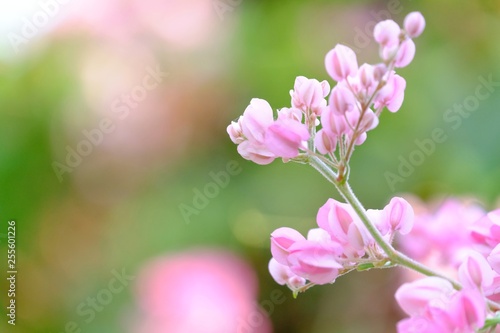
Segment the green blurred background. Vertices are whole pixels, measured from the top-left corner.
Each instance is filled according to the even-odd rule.
[[[202,247],[225,248],[242,256],[259,274],[260,300],[265,300],[276,287],[286,292],[287,300],[271,316],[275,332],[303,333],[348,332],[395,332],[394,325],[401,316],[392,296],[398,285],[397,271],[356,273],[340,278],[334,285],[315,287],[295,300],[287,289],[276,284],[267,272],[270,233],[279,226],[290,226],[304,232],[314,226],[317,209],[330,197],[339,198],[332,187],[308,166],[277,162],[261,167],[241,158],[226,133],[226,125],[239,116],[253,97],[265,98],[276,109],[290,104],[289,92],[297,75],[329,80],[323,65],[324,54],[339,42],[357,49],[359,62],[378,62],[375,42],[363,42],[362,34],[371,28],[382,11],[401,24],[405,14],[418,9],[428,21],[424,34],[416,40],[417,54],[411,65],[398,72],[407,80],[406,97],[402,109],[396,114],[383,113],[379,127],[369,133],[367,142],[356,149],[351,166],[351,184],[366,208],[381,208],[396,194],[410,192],[427,199],[437,196],[473,195],[492,208],[498,199],[500,179],[499,129],[500,123],[500,91],[497,86],[455,129],[443,117],[446,111],[475,93],[481,77],[500,81],[500,2],[495,0],[465,1],[284,1],[258,0],[227,1],[232,10],[217,12],[215,0],[165,1],[182,9],[182,21],[170,24],[168,33],[157,31],[169,18],[146,24],[127,31],[137,12],[113,10],[127,1],[88,5],[88,17],[110,15],[99,22],[76,24],[79,15],[66,22],[62,6],[53,27],[43,29],[16,53],[8,43],[8,32],[21,30],[20,17],[2,31],[3,45],[0,63],[0,202],[1,224],[0,253],[6,254],[6,222],[13,218],[17,223],[18,306],[16,327],[7,326],[4,313],[0,322],[1,332],[63,332],[66,321],[79,320],[74,307],[108,283],[112,270],[124,268],[135,275],[144,263],[158,255]],[[67,146],[74,147],[85,138],[81,131],[97,128],[101,118],[109,116],[113,100],[142,81],[145,67],[158,65],[168,75],[125,120],[115,120],[116,130],[105,137],[81,163],[59,181],[52,162],[64,162]],[[84,332],[126,332],[122,320],[135,310],[133,289],[117,295],[92,322],[82,327]],[[448,137],[415,171],[391,188],[386,181],[387,171],[397,174],[401,156],[407,159],[417,147],[414,141],[429,138],[434,128],[442,128]],[[181,212],[182,205],[192,206],[196,189],[201,190],[212,181],[210,174],[225,170],[230,161],[235,161],[242,169],[206,206],[187,218]],[[211,12],[200,19],[189,14],[208,1]],[[5,278],[0,281],[3,312],[7,303]],[[8,12],[11,2],[0,2],[2,12]],[[154,7],[157,1],[149,0],[141,5]],[[36,4],[29,8],[28,16],[36,10]],[[0,265],[5,273],[6,259]]]

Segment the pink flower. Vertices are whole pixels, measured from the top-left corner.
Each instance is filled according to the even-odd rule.
[[[400,76],[396,74],[392,74],[387,81],[386,85],[381,89],[374,100],[374,104],[375,110],[386,106],[389,111],[394,112],[398,111],[401,106],[404,99],[404,92],[406,85],[406,81]]]
[[[495,274],[487,261],[480,253],[471,251],[460,266],[458,270],[458,276],[460,281],[464,286],[464,287],[472,289],[476,288],[481,289],[489,286],[493,283],[493,279]]]
[[[321,130],[317,132],[315,137],[314,139],[314,143],[316,148],[321,154],[325,154],[330,153],[335,151],[337,143],[337,136],[330,134],[323,129],[321,129]]]
[[[449,281],[436,277],[427,277],[410,283],[406,283],[400,286],[396,292],[395,297],[400,307],[410,316],[420,315],[425,313],[427,305],[432,301],[436,304],[439,303],[444,303],[454,291],[453,287]]]
[[[343,115],[350,111],[354,108],[356,104],[356,100],[352,93],[348,88],[341,84],[337,84],[332,90],[329,99],[329,106],[332,111],[339,115]]]
[[[338,138],[347,131],[347,125],[344,116],[340,115],[332,110],[331,108],[327,108],[323,113],[321,118],[321,122],[324,131],[328,134]]]
[[[357,77],[361,88],[365,92],[365,96],[368,97],[372,94],[374,89],[378,83],[379,79],[375,77],[376,68],[373,66],[365,63],[360,66]],[[358,93],[362,91],[359,89]]]
[[[400,68],[405,67],[410,64],[414,57],[416,48],[414,43],[411,39],[407,39],[401,43],[400,47],[396,56],[395,63],[395,67],[399,67]]]
[[[243,135],[243,133],[241,129],[241,121],[243,116],[241,116],[238,120],[237,122],[233,121],[231,123],[227,128],[227,133],[229,134],[230,138],[233,142],[233,143],[238,144],[242,143],[245,139]]]
[[[257,294],[257,281],[254,271],[244,262],[239,258],[225,252],[204,249],[185,253],[158,258],[145,265],[138,276],[136,282],[137,299],[140,310],[131,332],[136,333],[161,333],[165,332],[174,333],[232,333],[242,331],[254,333],[271,332],[271,323],[262,309],[255,305]],[[257,315],[260,319],[257,325],[252,319]]]
[[[244,158],[258,164],[262,165],[266,165],[274,161],[276,157],[273,153],[268,150],[267,147],[262,144],[256,143],[247,140],[239,144],[237,148],[239,154]]]
[[[268,128],[273,122],[273,111],[271,107],[268,102],[262,99],[253,98],[243,114],[243,119],[240,124],[242,131],[246,138],[253,143],[257,143],[262,144],[264,143],[265,134]]]
[[[390,47],[399,44],[399,38],[401,30],[398,24],[392,20],[385,20],[377,23],[374,29],[374,38],[376,42],[385,47]]]
[[[273,258],[269,261],[269,271],[271,275],[276,282],[281,285],[286,285],[292,290],[296,290],[302,287],[306,284],[306,279],[297,275],[293,273],[289,266],[281,264]]]
[[[299,155],[299,149],[306,147],[305,141],[309,139],[310,135],[306,126],[296,120],[281,116],[272,125],[268,127],[265,139],[265,144],[268,150],[272,152],[276,156],[284,158],[293,158]]]
[[[327,242],[321,243],[307,240],[294,243],[290,248],[290,253],[288,258],[292,272],[316,284],[324,284],[334,282],[343,266],[338,263],[337,259],[343,249],[337,244],[333,242]]]
[[[351,118],[350,119],[354,129],[355,128],[357,123],[359,122],[358,130],[362,132],[366,132],[373,129],[378,126],[379,122],[379,118],[376,115],[371,109],[367,109],[363,115],[363,116],[360,120],[361,113],[357,110],[356,110],[349,115],[348,118]]]
[[[483,326],[486,316],[486,303],[481,293],[475,289],[463,289],[459,291],[455,291],[449,282],[443,279],[435,277],[428,277],[420,280],[402,285],[396,293],[396,299],[401,307],[411,318],[401,321],[398,325],[398,332],[402,333],[421,332],[441,332],[445,333],[468,332],[475,332],[475,330]]]
[[[372,242],[372,240],[367,231],[361,223],[350,206],[347,204],[341,203],[333,199],[329,199],[319,210],[317,216],[317,222],[319,227],[329,233],[333,241],[340,243],[343,247],[344,254],[349,257],[355,257],[365,255],[364,246]]]
[[[341,44],[337,44],[334,49],[330,50],[327,54],[325,58],[325,63],[326,69],[328,73],[334,80],[339,82],[345,79],[349,76],[353,76],[357,74],[358,66],[356,55],[354,51],[348,47]]]
[[[317,116],[321,115],[322,111],[326,106],[326,102],[325,98],[328,94],[330,90],[330,84],[326,81],[319,82],[317,79],[309,79],[303,76],[300,76],[295,79],[294,90],[289,91],[292,98],[292,106],[305,112],[309,110]]]
[[[289,264],[287,258],[289,254],[289,249],[294,243],[305,240],[305,237],[303,236],[297,231],[291,228],[285,227],[277,229],[271,234],[271,252],[274,258],[278,263],[285,265]]]
[[[481,293],[475,290],[469,289],[463,289],[452,296],[447,311],[450,321],[455,329],[453,332],[459,331],[460,332],[474,332],[484,325],[486,317],[486,305],[485,300]]]
[[[353,224],[354,220],[352,209],[348,204],[341,203],[333,199],[328,199],[326,203],[320,208],[317,214],[317,223],[319,227],[327,231],[333,238],[341,243],[348,243],[348,232],[351,225]]]
[[[405,17],[404,22],[404,27],[407,34],[409,38],[415,38],[419,36],[423,31],[425,27],[425,20],[421,13],[419,12],[411,12]]]
[[[470,202],[468,203],[454,199],[448,199],[437,206],[434,212],[415,200],[412,201],[412,205],[415,209],[415,216],[413,229],[410,234],[401,236],[399,244],[404,252],[413,258],[441,271],[448,270],[450,275],[456,274],[456,270],[463,261],[472,247],[476,247],[474,239],[471,235],[471,228],[476,225],[476,221],[484,215],[484,210],[476,204]]]
[[[500,243],[500,209],[498,209],[488,213],[480,219],[472,226],[471,230],[471,234],[476,243],[486,248],[485,252],[489,252],[495,246]]]
[[[400,333],[455,333],[448,325],[445,320],[438,320],[444,317],[442,311],[434,311],[427,316],[415,316],[404,319],[398,322],[397,327],[397,332]]]
[[[494,269],[496,273],[500,274],[500,244],[498,244],[492,251],[487,258],[488,261],[492,268]]]
[[[395,231],[399,231],[401,235],[408,234],[411,230],[413,226],[414,218],[414,214],[413,209],[409,203],[405,199],[398,197],[393,197],[390,202],[383,210],[383,223],[387,225],[388,229]]]

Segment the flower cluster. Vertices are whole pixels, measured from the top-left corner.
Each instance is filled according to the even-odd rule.
[[[415,227],[411,234],[400,237],[402,248],[413,257],[418,259],[431,267],[446,271],[448,275],[458,279],[462,286],[462,290],[456,291],[449,281],[435,277],[429,277],[402,285],[396,293],[396,298],[401,307],[410,317],[401,321],[398,326],[398,333],[421,332],[465,332],[474,332],[487,324],[487,320],[493,318],[492,323],[497,324],[498,320],[487,301],[499,302],[500,298],[500,209],[486,213],[477,205],[463,203],[454,199],[447,199],[435,213],[423,210],[415,215]]]
[[[333,283],[339,276],[354,270],[399,266],[407,267],[428,277],[403,284],[396,293],[396,298],[401,307],[409,316],[398,323],[398,333],[422,332],[469,333],[486,330],[491,333],[500,323],[500,259],[500,209],[486,214],[477,206],[463,207],[460,202],[449,201],[436,213],[426,212],[415,217],[413,207],[403,198],[395,197],[381,210],[365,210],[348,185],[349,162],[355,147],[366,140],[367,132],[377,126],[381,112],[385,107],[391,112],[399,111],[403,101],[406,82],[394,69],[407,66],[416,54],[413,39],[421,34],[425,26],[425,20],[419,12],[412,12],[405,17],[403,29],[392,20],[380,21],[374,28],[374,39],[379,44],[381,63],[358,65],[356,54],[348,46],[336,45],[325,57],[326,72],[338,83],[330,90],[329,82],[298,76],[291,92],[291,107],[278,110],[276,119],[269,103],[261,99],[253,99],[240,118],[228,126],[227,131],[243,157],[259,164],[268,164],[277,158],[310,164],[335,186],[347,203],[329,199],[317,212],[317,227],[308,231],[307,238],[294,229],[283,227],[271,233],[271,251],[273,257],[269,264],[269,271],[277,283],[288,286],[295,294],[315,285]],[[392,244],[397,233],[398,237],[406,254],[396,250]],[[415,225],[415,231],[408,235]]]
[[[294,291],[302,291],[306,285],[306,280],[310,281],[307,287],[317,284],[333,283],[337,277],[355,269],[364,269],[384,266],[388,261],[387,257],[377,244],[363,224],[351,206],[330,198],[319,210],[317,216],[317,223],[319,228],[311,229],[306,238],[296,230],[285,227],[275,230],[271,235],[271,250],[273,257],[268,265],[271,274],[277,283],[287,286]],[[368,210],[367,214],[375,224],[377,229],[388,242],[392,242],[396,232],[407,234],[413,226],[413,209],[407,201],[395,196],[383,210]]]
[[[356,55],[353,50],[344,45],[338,44],[325,57],[326,71],[337,83],[331,91],[329,82],[298,76],[295,81],[294,89],[290,91],[291,99],[291,107],[278,110],[276,120],[273,116],[273,110],[267,101],[260,99],[253,99],[240,118],[229,125],[227,130],[232,141],[238,145],[238,151],[244,158],[259,164],[267,164],[280,157],[286,160],[296,158],[302,153],[309,155],[319,153],[328,157],[328,162],[343,175],[355,145],[361,145],[366,139],[366,132],[378,126],[380,113],[385,108],[392,112],[398,111],[402,105],[406,83],[404,79],[395,73],[394,68],[407,66],[413,59],[415,52],[415,45],[412,39],[420,35],[424,29],[425,23],[423,16],[416,11],[406,16],[403,30],[392,20],[382,21],[375,26],[374,37],[380,48],[380,55],[382,62],[373,65],[365,63],[359,66]],[[329,95],[328,104],[325,98]],[[334,154],[337,150],[338,156]]]

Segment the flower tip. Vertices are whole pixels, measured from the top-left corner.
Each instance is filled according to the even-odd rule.
[[[420,12],[410,12],[405,18],[404,23],[404,27],[407,34],[409,38],[415,38],[419,36],[423,31],[425,27],[426,22],[423,16]]]

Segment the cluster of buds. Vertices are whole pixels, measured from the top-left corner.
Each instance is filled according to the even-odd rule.
[[[406,200],[395,196],[382,210],[365,210],[357,200],[346,182],[349,175],[349,162],[355,147],[366,140],[367,132],[378,125],[380,115],[385,107],[391,112],[397,112],[403,103],[406,81],[395,73],[395,69],[407,66],[415,56],[415,45],[412,39],[421,35],[426,22],[420,13],[414,12],[406,16],[403,29],[392,20],[380,21],[374,28],[374,39],[379,44],[381,63],[358,65],[355,51],[344,45],[336,45],[325,57],[326,72],[338,83],[331,89],[327,81],[297,77],[291,95],[291,107],[278,110],[276,120],[269,102],[254,98],[241,117],[226,128],[231,140],[238,145],[238,152],[245,158],[259,164],[268,164],[277,158],[311,164],[336,187],[349,204],[330,199],[318,210],[316,228],[309,230],[307,238],[294,229],[283,227],[271,233],[271,250],[273,257],[269,264],[269,271],[278,284],[286,285],[296,294],[314,285],[333,283],[337,277],[352,271],[401,265],[431,276],[426,278],[403,284],[396,293],[396,298],[401,307],[409,316],[398,323],[398,333],[422,332],[473,333],[479,331],[500,332],[496,327],[500,325],[500,296],[500,209],[487,214],[474,210],[464,214],[449,204],[444,213],[452,211],[453,217],[448,224],[434,223],[432,217],[415,219],[413,208]],[[415,261],[392,247],[395,234],[408,235],[416,221],[419,225],[412,236],[402,237],[403,247],[411,256],[423,261],[438,254],[451,278],[435,271],[422,263]],[[456,221],[466,221],[468,230],[458,230]],[[426,219],[432,223],[421,222]]]
[[[306,238],[296,230],[285,227],[275,230],[271,235],[271,250],[273,257],[268,265],[271,274],[277,283],[288,286],[294,292],[302,291],[314,285],[333,283],[337,277],[354,270],[362,270],[377,267],[382,267],[391,264],[384,252],[377,244],[354,211],[350,206],[330,198],[319,210],[317,216],[317,223],[319,228],[311,229]],[[414,212],[408,201],[395,196],[383,210],[367,210],[367,214],[386,241],[391,243],[396,233],[405,234],[409,233],[413,225]]]
[[[394,68],[407,66],[413,59],[415,52],[415,45],[412,39],[420,35],[425,27],[425,20],[419,12],[413,12],[406,16],[403,30],[392,20],[381,21],[374,27],[374,38],[379,45],[382,62],[372,65],[365,63],[359,66],[354,51],[345,45],[337,44],[325,57],[326,72],[338,83],[330,90],[329,82],[298,76],[295,81],[294,88],[291,92],[291,107],[279,109],[275,120],[273,110],[267,101],[260,99],[253,99],[240,118],[229,125],[227,130],[232,141],[238,145],[238,151],[244,158],[259,164],[269,164],[276,158],[282,158],[286,161],[296,158],[300,161],[299,155],[315,155],[319,153],[338,172],[340,178],[344,177],[355,145],[361,145],[366,139],[366,132],[378,126],[380,113],[385,107],[391,112],[397,112],[402,105],[406,83],[404,79],[395,73]]]
[[[398,333],[421,332],[474,332],[481,328],[493,329],[500,321],[495,312],[500,310],[496,304],[492,303],[500,301],[500,209],[487,213],[480,206],[453,199],[446,199],[435,212],[429,211],[421,203],[415,218],[415,224],[412,233],[399,238],[402,249],[414,258],[458,280],[461,285],[461,290],[455,290],[449,281],[436,277],[429,277],[404,284],[397,291],[396,298],[401,307],[409,316],[398,324]],[[408,273],[405,277],[411,277]]]

